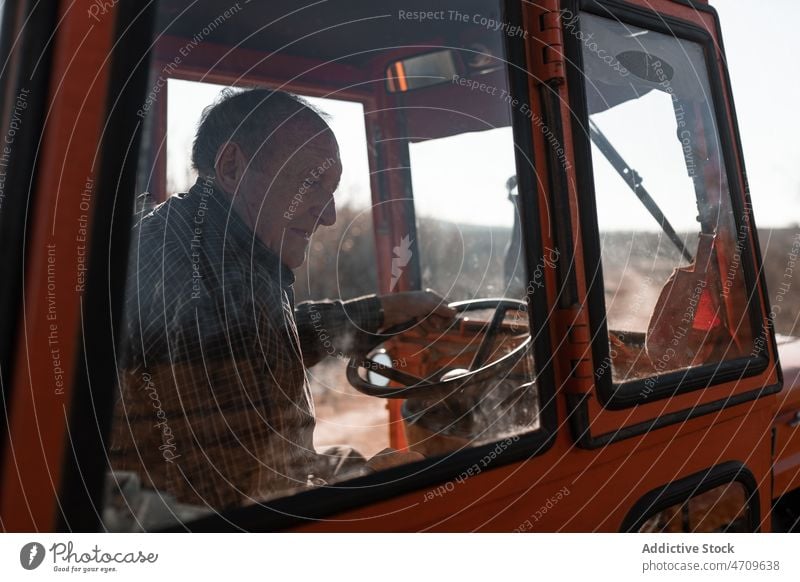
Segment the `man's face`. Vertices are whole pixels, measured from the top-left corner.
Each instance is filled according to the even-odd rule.
[[[304,262],[311,235],[320,226],[329,226],[335,223],[336,215],[333,195],[338,186],[341,174],[338,145],[332,132],[328,130],[316,135],[320,130],[297,125],[301,127],[295,131],[287,130],[274,140],[275,146],[265,147],[265,152],[255,156],[242,177],[238,192],[240,212],[244,211],[246,220],[263,243],[278,255],[288,268],[297,268]]]

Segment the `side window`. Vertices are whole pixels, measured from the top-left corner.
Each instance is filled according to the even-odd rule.
[[[591,138],[593,174],[601,248],[601,258],[613,382],[618,384],[750,356],[757,354],[744,274],[747,233],[743,226],[737,228],[703,47],[697,43],[582,12],[579,31],[596,39],[596,43],[582,43],[586,94],[589,113],[587,132]]]
[[[644,521],[637,531],[644,533],[745,533],[753,531],[754,516],[750,505],[748,492],[741,482],[732,482],[712,488],[704,492],[698,493],[682,503],[677,503],[655,513]]]
[[[111,463],[105,521],[109,529],[156,528],[178,520],[264,502],[400,466],[487,445],[494,463],[524,435],[539,429],[539,400],[526,301],[543,283],[529,284],[519,217],[512,111],[526,105],[510,95],[503,31],[459,18],[420,23],[405,21],[419,12],[401,10],[389,17],[378,7],[321,5],[299,10],[289,2],[196,5],[177,14],[172,2],[162,1],[149,90],[140,111],[148,129],[139,166],[140,184],[166,183],[166,191],[136,206],[117,374],[120,380],[108,455]],[[491,22],[503,22],[501,2],[485,1],[480,12]],[[430,56],[419,57],[423,45],[442,46]],[[255,23],[273,22],[272,26],[255,31]],[[322,26],[334,17],[340,26]]]

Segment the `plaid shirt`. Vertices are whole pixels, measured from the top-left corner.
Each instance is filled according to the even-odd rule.
[[[380,302],[375,295],[350,301],[307,302],[294,307],[293,273],[260,241],[232,209],[228,197],[214,189],[213,180],[200,179],[187,193],[176,195],[144,217],[134,229],[126,303],[123,353],[120,369],[120,396],[116,408],[110,453],[113,469],[137,471],[144,484],[175,496],[179,501],[219,508],[235,506],[310,484],[325,473],[326,461],[313,447],[314,409],[305,369],[328,355],[345,355],[382,325]]]

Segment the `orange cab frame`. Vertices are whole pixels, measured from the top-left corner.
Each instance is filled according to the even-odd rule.
[[[541,410],[539,430],[518,437],[486,470],[471,470],[498,450],[494,442],[328,487],[186,523],[180,530],[429,531],[637,531],[655,513],[720,486],[738,483],[746,495],[749,530],[771,531],[777,502],[800,488],[800,440],[793,422],[800,405],[796,361],[784,381],[778,358],[718,19],[707,3],[687,0],[545,0],[540,2],[504,1],[504,20],[526,33],[505,38],[510,89],[521,106],[512,110],[525,254],[530,274],[550,249],[563,249],[560,265],[544,268],[544,291],[528,297]],[[78,1],[45,6],[21,1],[13,19],[3,19],[3,43],[12,31],[20,34],[3,77],[4,120],[20,90],[29,87],[31,98],[22,129],[31,136],[14,150],[21,162],[7,183],[28,200],[11,207],[16,217],[4,211],[0,228],[25,264],[7,266],[10,275],[2,296],[2,387],[8,425],[1,443],[0,524],[5,531],[97,530],[101,525],[105,451],[117,376],[115,365],[123,293],[140,150],[152,171],[145,185],[158,201],[166,198],[166,85],[146,123],[137,113],[151,84],[151,70],[164,70],[186,38],[156,31],[156,3]],[[737,227],[747,232],[741,261],[749,295],[748,314],[759,348],[749,356],[659,381],[643,400],[641,382],[616,387],[601,366],[610,358],[600,265],[600,250],[580,44],[563,30],[565,11],[600,14],[699,43],[704,49]],[[399,135],[389,109],[401,102],[414,105],[415,93],[374,92],[360,87],[366,73],[346,63],[324,63],[286,52],[267,59],[258,50],[205,42],[193,49],[190,59],[169,73],[172,78],[235,85],[262,85],[310,95],[354,100],[364,104],[368,134]],[[385,177],[379,170],[407,162],[408,150],[391,140],[375,146],[370,158],[378,271],[389,281],[392,241],[415,225],[413,203],[377,204],[405,200],[408,176]],[[398,58],[428,51],[429,47],[383,52],[368,73],[377,79]],[[399,404],[390,403],[391,444],[406,447]],[[559,160],[536,121],[541,120],[556,133],[568,164]],[[410,267],[397,290],[419,288],[419,270]],[[279,71],[310,70],[300,81]],[[25,25],[25,15],[37,13],[36,25]]]

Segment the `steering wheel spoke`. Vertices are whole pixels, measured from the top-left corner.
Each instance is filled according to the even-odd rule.
[[[378,374],[388,379],[398,383],[405,387],[428,384],[429,382],[412,374],[387,366],[368,357],[357,363],[358,367]]]
[[[499,303],[495,311],[482,340],[474,356],[469,368],[470,372],[476,370],[482,367],[489,356],[496,337],[507,312],[512,306],[503,303]]]

